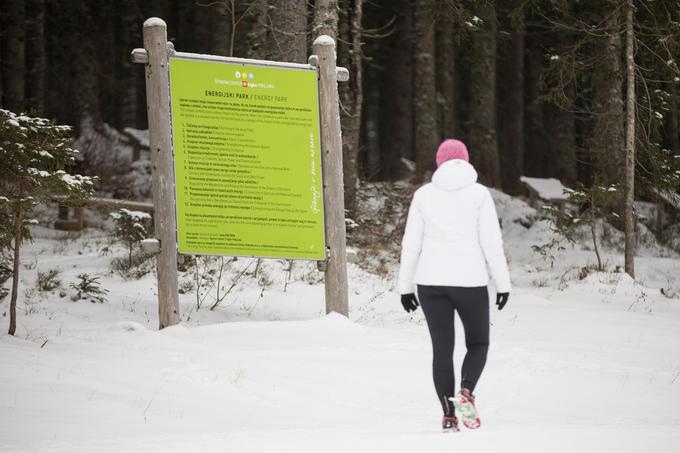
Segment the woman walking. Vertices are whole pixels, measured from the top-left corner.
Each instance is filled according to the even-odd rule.
[[[497,292],[496,303],[500,311],[507,303],[511,286],[497,214],[489,190],[477,182],[477,173],[469,161],[468,150],[462,141],[449,139],[440,144],[436,154],[437,169],[432,176],[432,182],[424,185],[415,192],[410,207],[402,245],[399,285],[402,303],[406,311],[414,311],[421,304],[431,337],[433,352],[433,376],[435,389],[444,413],[442,425],[445,431],[458,430],[457,412],[465,426],[472,429],[480,427],[480,421],[475,405],[474,391],[485,364],[489,342],[489,307],[487,287],[490,270]],[[467,351],[462,367],[460,390],[456,397],[453,359],[454,341],[454,312],[458,313],[464,328]]]

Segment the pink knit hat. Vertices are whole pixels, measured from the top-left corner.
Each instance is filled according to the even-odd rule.
[[[436,162],[438,167],[442,165],[444,162],[455,159],[461,159],[465,161],[469,161],[469,155],[465,144],[459,140],[453,139],[445,139],[439,146],[436,155]]]

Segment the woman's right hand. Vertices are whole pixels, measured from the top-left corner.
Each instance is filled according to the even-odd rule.
[[[419,304],[416,297],[414,293],[407,294],[401,294],[401,302],[404,308],[408,312],[414,311],[418,308]]]

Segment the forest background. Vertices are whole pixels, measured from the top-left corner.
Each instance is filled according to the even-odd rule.
[[[130,50],[142,45],[142,22],[154,15],[167,21],[169,38],[180,51],[306,63],[313,39],[324,32],[338,39],[338,64],[350,69],[351,81],[340,84],[346,206],[351,217],[356,208],[356,193],[361,181],[394,180],[413,173],[415,182],[423,181],[434,168],[434,152],[441,139],[454,136],[466,142],[482,182],[516,195],[522,192],[519,176],[557,177],[567,186],[623,188],[626,141],[626,1],[602,0],[570,1],[552,0],[420,0],[119,0],[3,0],[0,4],[0,96],[2,108],[18,112],[25,111],[73,126],[80,137],[81,173],[100,176],[99,189],[125,199],[139,197],[122,184],[112,189],[110,175],[129,171],[118,162],[106,162],[112,129],[147,128],[143,67],[131,63]],[[675,59],[680,41],[680,5],[679,1],[630,1],[633,8],[636,122],[636,196],[650,199],[650,189],[677,189],[680,136],[678,124],[678,88],[680,73]],[[622,195],[610,200],[612,213],[622,212]]]

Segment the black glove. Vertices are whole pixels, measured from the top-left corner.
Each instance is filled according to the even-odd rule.
[[[497,293],[496,304],[498,306],[498,310],[502,310],[505,305],[507,304],[509,298],[509,294],[510,293],[507,292],[503,293]]]
[[[418,308],[419,304],[414,293],[407,294],[401,294],[401,302],[404,308],[408,312],[414,311]]]

